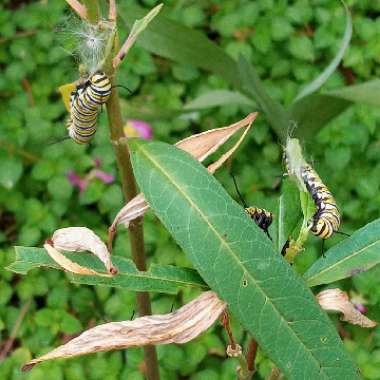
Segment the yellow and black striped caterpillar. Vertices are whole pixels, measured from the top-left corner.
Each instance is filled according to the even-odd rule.
[[[70,116],[67,125],[69,135],[77,144],[84,144],[89,142],[93,137],[96,131],[97,120],[98,114],[103,104],[106,103],[111,93],[112,88],[110,79],[108,77],[104,72],[98,71],[90,77],[85,83],[78,85],[74,92],[71,94],[70,103]]]
[[[269,228],[272,223],[273,219],[273,215],[271,212],[261,208],[255,207],[249,207],[245,201],[243,197],[238,188],[236,180],[233,174],[230,173],[232,177],[236,191],[243,205],[246,212],[256,224],[259,228],[260,227],[266,234],[271,241],[272,239],[268,231]]]
[[[331,237],[334,232],[338,232],[341,220],[340,213],[337,207],[335,199],[332,194],[324,184],[316,172],[309,164],[305,163],[301,168],[300,173],[304,183],[316,206],[317,210],[310,221],[309,226],[311,232],[322,239],[327,239]]]

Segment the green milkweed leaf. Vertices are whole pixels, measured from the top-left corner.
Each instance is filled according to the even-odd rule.
[[[243,105],[252,107],[254,106],[254,102],[239,92],[226,90],[215,90],[204,93],[200,95],[196,98],[186,104],[184,107],[185,110],[189,109],[194,110],[207,108],[219,106],[232,105],[230,104]]]
[[[273,235],[274,242],[277,252],[281,253],[282,249],[289,237],[296,238],[295,231],[302,221],[302,215],[299,198],[299,190],[292,180],[285,178],[282,183],[282,190],[278,202],[273,223],[273,230],[275,231]]]
[[[327,92],[328,95],[342,99],[352,102],[363,103],[375,106],[380,106],[380,80],[374,80],[359,84],[345,87]]]
[[[147,28],[149,24],[157,15],[160,11],[164,3],[161,3],[148,12],[143,18],[135,20],[131,28],[131,30],[126,41],[125,42],[117,55],[112,62],[115,68],[121,61],[135,42],[140,34]]]
[[[326,257],[322,257],[314,263],[304,275],[304,278],[309,286],[314,286],[322,284],[326,284],[346,278],[367,270],[380,263],[380,219],[377,219],[352,234],[352,235],[331,248],[325,254]]]
[[[265,234],[247,215],[200,163],[196,161],[188,154],[164,143],[130,140],[131,157],[137,181],[147,201],[187,255],[206,282],[225,301],[241,323],[257,340],[260,346],[277,365],[289,379],[360,379],[356,368],[346,353],[339,337],[332,324],[316,302],[312,294],[303,281],[277,252]]]
[[[376,80],[353,86],[349,86],[322,94],[314,94],[337,67],[348,45],[351,35],[352,22],[350,14],[345,5],[346,13],[346,27],[341,46],[336,56],[321,75],[319,76],[302,91],[290,108],[286,110],[281,104],[270,98],[251,64],[244,59],[240,59],[238,63],[227,54],[217,45],[200,32],[168,19],[163,13],[159,14],[139,38],[138,43],[150,52],[177,62],[194,66],[219,75],[240,91],[249,94],[265,113],[273,128],[282,140],[292,125],[297,125],[294,135],[306,139],[311,137],[322,127],[349,107],[354,102],[359,102],[376,105],[380,103],[380,81]],[[128,6],[128,12],[121,18],[128,27],[132,27],[134,21],[144,16],[147,11],[137,6]],[[152,113],[152,117],[167,118],[171,115],[170,111],[161,113],[157,111]],[[134,117],[144,116],[136,110],[132,110]],[[177,115],[189,110],[173,110]],[[148,111],[146,117],[151,117]]]
[[[152,265],[147,272],[138,271],[133,261],[119,256],[113,256],[112,260],[115,266],[120,270],[116,276],[110,277],[90,276],[67,273],[70,280],[75,283],[91,285],[99,285],[115,287],[136,291],[160,292],[174,294],[182,287],[186,286],[207,288],[207,286],[203,281],[195,270],[187,268],[181,268],[173,266]],[[22,274],[26,274],[29,270],[40,267],[48,267],[58,269],[62,269],[47,253],[44,248],[26,247],[15,247],[16,253],[16,260],[8,266],[7,269],[14,272]],[[81,265],[92,269],[98,272],[104,271],[104,267],[100,261],[93,255],[84,253],[66,253],[65,255],[71,260]]]
[[[200,32],[182,25],[166,18],[162,12],[153,20],[149,26],[139,38],[138,43],[147,50],[153,53],[180,63],[188,64],[218,74],[228,82],[235,85],[239,84],[236,62],[217,45]],[[134,21],[144,16],[146,12],[143,8],[136,6],[128,6],[128,10],[123,17],[120,17],[128,27],[132,27]]]
[[[297,127],[294,132],[294,135],[305,138],[310,138],[322,127],[345,110],[354,103],[361,103],[376,106],[380,106],[380,80],[374,80],[351,86],[349,86],[329,91],[323,94],[314,94],[304,97],[293,104],[290,109],[290,117],[295,123]]]
[[[290,121],[286,110],[280,103],[270,97],[266,92],[262,82],[261,81],[252,65],[242,56],[240,56],[238,64],[242,87],[257,103],[258,105],[265,114],[275,131],[284,143],[290,125]]]
[[[333,73],[336,69],[343,58],[344,54],[348,47],[351,39],[352,33],[352,20],[350,12],[347,6],[343,0],[341,0],[343,6],[345,10],[346,18],[346,25],[344,35],[342,40],[341,45],[336,55],[330,63],[321,74],[310,83],[302,89],[295,99],[297,101],[302,98],[313,93],[319,89],[327,80]]]
[[[296,127],[294,131],[294,136],[305,139],[313,137],[318,131],[322,127],[349,107],[352,104],[348,101],[335,96],[327,95],[312,94],[301,99],[292,105],[289,111],[291,120],[295,123]]]

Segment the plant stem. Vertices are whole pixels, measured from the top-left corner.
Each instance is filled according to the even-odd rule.
[[[102,65],[110,79],[113,89],[106,105],[111,141],[114,142],[114,146],[118,168],[125,200],[128,201],[137,195],[136,185],[128,148],[127,146],[117,144],[117,141],[124,136],[123,131],[123,126],[118,93],[117,89],[113,87],[115,83],[115,71],[112,65],[112,55],[113,51],[112,47],[117,39],[115,33],[112,33],[110,37],[105,51],[106,57]],[[146,264],[144,248],[144,241],[142,219],[136,219],[135,223],[130,225],[129,232],[130,243],[132,258],[138,270],[142,271],[146,271]],[[159,369],[156,351],[154,346],[146,346],[143,348],[146,368],[146,376],[148,380],[159,380]],[[136,294],[138,310],[140,316],[151,315],[151,305],[148,292],[140,292]],[[99,18],[99,5],[98,0],[85,0],[88,22],[95,24]]]
[[[116,144],[121,137],[124,137],[122,127],[122,120],[118,93],[116,88],[114,88],[107,103],[107,112],[109,124],[111,139],[114,143],[115,152],[125,200],[128,201],[137,195],[136,186],[128,148],[128,146]],[[146,264],[144,248],[143,228],[141,219],[136,219],[136,221],[130,225],[129,232],[130,243],[133,261],[134,261],[138,270],[142,271],[146,271]],[[154,346],[145,346],[144,350],[146,369],[146,375],[149,380],[159,380],[159,372],[156,351]],[[151,314],[151,306],[148,292],[139,292],[137,295],[137,303],[140,316]]]
[[[11,332],[9,338],[5,341],[2,349],[0,353],[0,362],[5,359],[5,358],[12,349],[15,340],[20,327],[22,323],[25,316],[29,310],[32,301],[30,298],[24,305],[21,309],[17,319]]]
[[[99,7],[98,0],[84,0],[83,2],[85,5],[86,9],[86,13],[88,21],[92,24],[96,24],[99,19]]]
[[[254,373],[256,369],[255,366],[255,362],[258,346],[256,341],[254,338],[250,338],[247,351],[246,358],[248,369],[252,374]]]

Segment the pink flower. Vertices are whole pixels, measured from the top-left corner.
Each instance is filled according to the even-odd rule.
[[[139,137],[146,140],[151,140],[153,136],[152,128],[151,128],[150,124],[147,123],[141,120],[128,120],[123,129],[124,129],[124,133],[126,137]]]
[[[360,313],[365,314],[367,312],[367,308],[362,304],[354,304],[354,306]]]
[[[113,182],[114,180],[114,176],[103,171],[97,169],[93,169],[90,173],[91,173],[96,177],[98,178],[103,182],[107,184],[109,184]]]
[[[79,188],[80,192],[83,192],[88,186],[91,181],[96,178],[100,179],[103,183],[110,184],[115,180],[114,176],[99,169],[97,169],[101,167],[101,159],[95,159],[94,164],[95,168],[91,169],[84,177],[79,176],[74,170],[70,170],[67,174],[67,177],[70,183],[75,187]]]
[[[82,178],[78,175],[72,170],[68,172],[67,177],[69,181],[73,186],[74,187],[78,187],[80,191],[81,192],[82,192],[87,188],[88,184],[88,179]]]

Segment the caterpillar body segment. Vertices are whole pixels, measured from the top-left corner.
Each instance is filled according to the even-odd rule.
[[[311,219],[309,223],[309,227],[311,232],[322,239],[327,239],[331,237],[333,233],[338,231],[341,221],[340,213],[337,207],[335,199],[329,189],[325,186],[320,178],[313,168],[309,164],[305,164],[301,169],[301,175],[305,185],[313,200],[317,208],[316,212]]]
[[[98,115],[101,109],[102,105],[106,103],[111,93],[112,88],[110,79],[108,77],[104,72],[96,72],[84,83],[78,86],[75,91],[71,94],[70,103],[71,106],[70,115],[67,125],[69,135],[77,144],[86,144],[92,139],[96,131],[97,121]]]

